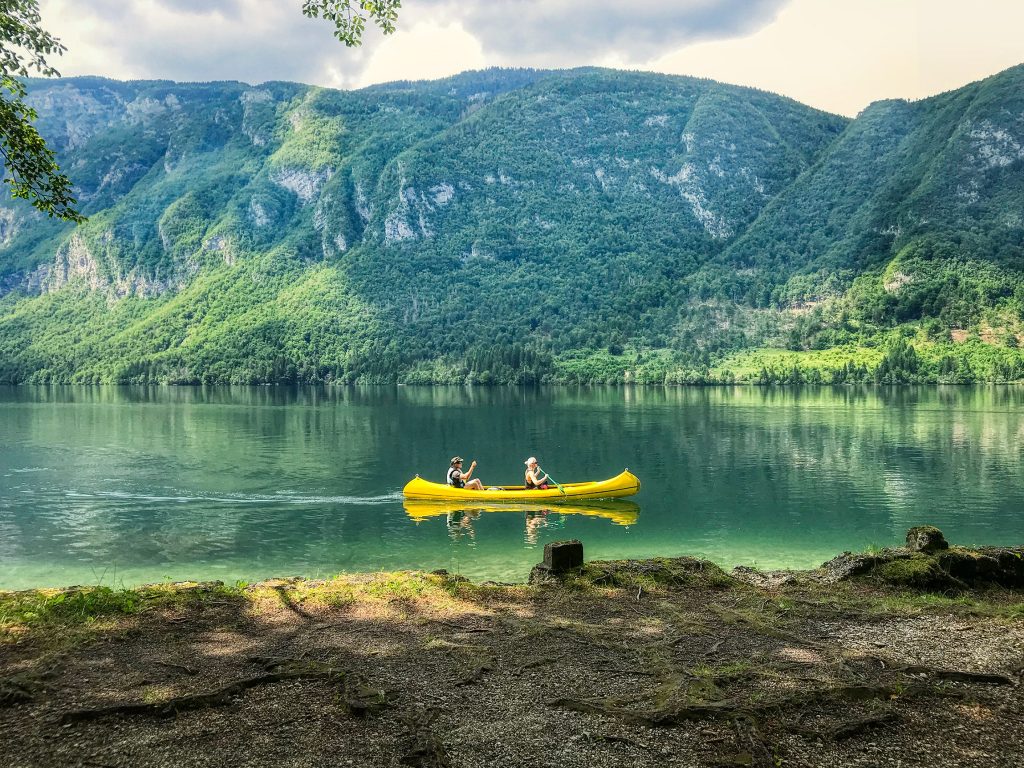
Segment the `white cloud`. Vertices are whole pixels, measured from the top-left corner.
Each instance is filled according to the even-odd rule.
[[[968,5],[956,0],[860,0],[856,3],[836,3],[829,0],[795,0],[770,24],[748,36],[692,45],[648,62],[644,69],[706,77],[778,92],[823,109],[852,116],[872,101],[888,98],[920,98],[956,88],[1024,61],[1019,31],[1024,29],[1024,4],[1016,0],[986,0]]]
[[[468,31],[479,37],[485,50],[509,63],[560,67],[588,64],[612,54],[626,61],[641,62],[693,41],[728,37],[751,32],[769,22],[788,0],[580,0],[514,0],[469,2],[446,0],[430,0],[439,12],[460,18]]]
[[[1024,28],[1024,4],[1018,0],[856,0],[516,0],[407,0],[399,15],[399,32],[389,39],[368,28],[362,48],[348,49],[333,39],[330,23],[303,18],[299,0],[41,0],[44,25],[63,39],[70,52],[55,64],[65,75],[96,74],[119,78],[162,78],[180,80],[291,80],[335,87],[351,87],[394,79],[432,78],[490,65],[557,67],[597,64],[702,76],[772,90],[831,111],[852,114],[878,98],[918,98],[955,87],[1021,62],[1020,30]]]
[[[427,21],[403,28],[381,43],[369,57],[358,81],[359,86],[396,80],[434,79],[448,76],[470,69],[484,68],[487,64],[480,42],[457,23],[442,25],[435,22]]]
[[[409,0],[400,11],[398,34],[386,40],[371,26],[360,49],[348,49],[333,39],[329,22],[302,17],[300,0],[120,0],[41,0],[44,24],[67,43],[69,51],[63,63],[65,74],[98,74],[121,78],[163,78],[181,80],[231,79],[254,82],[278,78],[340,87],[397,76],[429,77],[486,65],[565,67],[604,61],[640,62],[687,42],[748,32],[769,21],[786,0],[560,0]]]
[[[340,73],[342,83],[356,76],[377,40],[369,33],[363,49],[348,49],[333,39],[331,26],[324,21],[304,18],[299,0],[209,0],[136,0],[130,4],[113,0],[41,0],[43,22],[70,49],[57,66],[65,75],[96,74],[125,79],[134,78],[170,79],[187,81],[238,80],[249,82],[285,80],[324,84],[328,70]]]

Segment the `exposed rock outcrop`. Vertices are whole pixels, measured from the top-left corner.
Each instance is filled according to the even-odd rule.
[[[243,115],[241,129],[243,134],[248,137],[254,146],[261,147],[267,145],[271,137],[270,132],[263,124],[261,118],[265,112],[273,112],[273,96],[270,91],[263,89],[254,89],[243,92],[239,98],[243,108]]]
[[[855,554],[846,552],[822,565],[815,577],[827,583],[857,577],[875,579],[885,583],[916,588],[946,590],[991,585],[1015,588],[1024,586],[1024,547],[985,547],[977,549],[950,547],[941,531],[931,526],[910,528],[907,534],[908,547],[882,549],[878,552]]]
[[[323,186],[333,175],[333,169],[325,168],[318,171],[313,171],[290,167],[285,167],[277,170],[271,174],[271,181],[295,194],[303,205],[309,203],[319,192]]]
[[[589,585],[612,587],[643,587],[644,583],[683,587],[724,588],[736,583],[735,579],[727,574],[718,566],[710,561],[689,557],[636,560],[591,561],[578,568],[559,573],[541,564],[533,569],[529,578],[530,584],[561,583],[568,579],[574,579]]]
[[[108,281],[102,273],[96,258],[81,235],[75,232],[67,242],[58,249],[53,264],[49,267],[42,288],[45,293],[59,290],[69,283],[82,280],[91,290],[100,290],[108,285]]]
[[[5,247],[12,241],[20,229],[18,217],[14,210],[6,208],[0,208],[0,247]]]
[[[732,577],[762,588],[773,588],[798,582],[831,583],[861,578],[884,585],[933,591],[956,591],[993,586],[1017,589],[1024,586],[1024,547],[985,547],[974,549],[950,546],[940,530],[931,526],[918,526],[907,531],[907,547],[888,548],[872,552],[860,553],[845,552],[812,571],[785,570],[766,572],[743,566],[732,569]]]

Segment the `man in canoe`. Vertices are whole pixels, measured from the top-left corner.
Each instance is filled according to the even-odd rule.
[[[483,485],[480,479],[470,479],[473,472],[476,466],[476,460],[472,461],[469,470],[463,474],[462,470],[463,460],[460,456],[456,456],[451,459],[450,466],[447,475],[447,484],[452,487],[469,489],[474,490],[483,490]]]
[[[547,474],[540,475],[540,469],[536,457],[529,457],[524,463],[527,468],[525,472],[525,481],[524,485],[527,490],[535,489],[544,490],[548,489],[551,481]]]

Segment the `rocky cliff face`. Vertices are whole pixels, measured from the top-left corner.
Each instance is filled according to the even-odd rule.
[[[254,88],[228,83],[192,86],[169,83],[119,83],[92,78],[32,84],[33,103],[40,113],[40,127],[60,153],[91,221],[79,237],[59,226],[26,241],[16,207],[0,207],[0,255],[0,274],[21,273],[24,290],[56,290],[74,280],[104,291],[117,282],[117,292],[152,294],[181,283],[157,274],[190,275],[202,255],[230,241],[237,245],[224,260],[234,263],[244,242],[256,252],[319,235],[317,254],[327,259],[363,243],[388,248],[437,238],[477,253],[502,251],[479,227],[508,229],[511,217],[550,243],[566,236],[567,222],[546,203],[555,195],[571,206],[613,208],[626,198],[647,207],[667,225],[688,230],[697,240],[728,241],[831,140],[845,122],[762,94],[692,80],[588,72],[544,78],[541,73],[482,74],[452,80],[442,95],[437,84],[397,84],[350,95],[274,84]],[[189,195],[201,199],[186,227],[167,228],[164,215]],[[812,115],[819,125],[808,137],[791,131],[792,113]],[[107,242],[102,268],[88,254],[87,240]],[[497,217],[488,212],[495,204],[505,212]]]

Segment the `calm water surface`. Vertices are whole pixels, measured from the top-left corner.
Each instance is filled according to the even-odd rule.
[[[1024,477],[1020,445],[1024,429],[1024,389],[1007,387],[817,389],[733,388],[663,389],[259,388],[0,387],[0,588],[86,583],[133,584],[170,579],[241,579],[401,568],[446,569],[478,579],[523,580],[547,541],[580,537],[590,559],[689,554],[708,557],[724,565],[813,567],[841,550],[899,543],[910,525],[936,523],[956,543],[1024,543]],[[532,454],[561,482],[609,477],[628,466],[644,483],[632,501],[593,509],[436,510],[402,502],[400,488],[415,473],[442,481],[451,454],[477,459],[478,473],[487,485],[521,482],[523,459]]]

